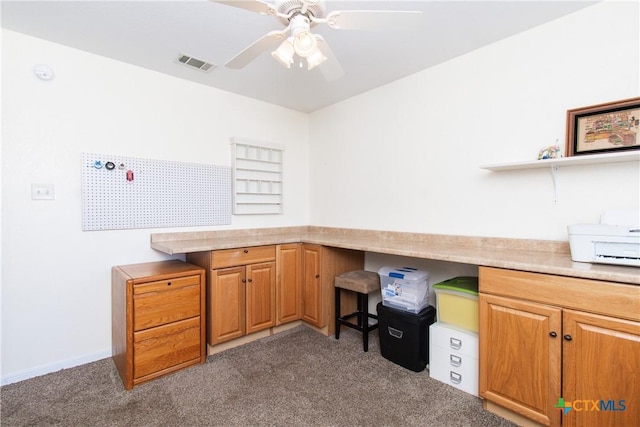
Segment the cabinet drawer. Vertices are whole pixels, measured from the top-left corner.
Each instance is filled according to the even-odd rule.
[[[454,352],[442,347],[431,345],[430,348],[429,369],[430,377],[450,385],[471,394],[478,396],[478,382],[479,374],[478,359],[473,357]]]
[[[147,283],[134,286],[133,294],[133,331],[139,331],[179,320],[200,316],[200,276],[189,276],[180,278]]]
[[[437,323],[430,326],[429,337],[431,346],[435,345],[443,348],[456,354],[469,356],[478,359],[478,336],[471,333],[466,333],[456,329],[444,326],[438,323]]]
[[[133,379],[138,379],[148,375],[154,374],[177,365],[197,359],[199,362],[201,349],[200,342],[200,317],[184,320],[134,333],[134,351],[133,356],[134,372]]]
[[[235,249],[217,250],[211,252],[211,268],[215,269],[264,262],[275,261],[276,249],[274,245],[269,246],[263,246],[239,248]]]
[[[635,285],[559,276],[487,267],[479,267],[479,292],[528,300],[546,304],[617,317],[636,321],[640,321],[640,296],[639,287]]]

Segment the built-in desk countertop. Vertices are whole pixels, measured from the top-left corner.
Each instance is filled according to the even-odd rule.
[[[568,242],[501,238],[443,235],[306,226],[296,227],[167,233],[155,233],[151,235],[151,248],[171,255],[243,247],[302,242],[362,251],[509,269],[640,285],[640,268],[575,262],[571,260]]]

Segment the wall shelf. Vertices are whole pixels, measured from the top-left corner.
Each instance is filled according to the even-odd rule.
[[[237,138],[232,138],[233,188],[233,213],[237,215],[244,214],[275,214],[282,213],[282,172],[283,148]]]
[[[608,153],[589,155],[567,157],[551,159],[505,163],[499,164],[481,165],[480,168],[496,172],[531,169],[549,168],[551,172],[554,186],[553,201],[557,203],[559,188],[559,170],[561,166],[572,166],[611,163],[630,162],[640,162],[640,151],[626,151],[618,153]]]
[[[640,161],[640,151],[627,151],[619,153],[609,153],[589,155],[566,157],[555,159],[551,159],[527,161],[481,165],[480,168],[493,171],[499,171],[516,170],[565,166],[582,165],[595,164]]]

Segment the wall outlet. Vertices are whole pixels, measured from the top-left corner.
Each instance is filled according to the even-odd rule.
[[[55,193],[54,184],[31,184],[31,196],[32,200],[55,200]]]

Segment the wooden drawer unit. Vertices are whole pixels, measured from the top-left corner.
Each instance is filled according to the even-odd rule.
[[[155,374],[183,364],[190,364],[189,362],[200,358],[200,320],[198,316],[190,319],[172,323],[134,333],[134,377],[134,381],[142,379],[147,376],[155,377]]]
[[[206,356],[205,333],[205,301],[204,270],[193,265],[177,260],[170,261],[118,266],[112,268],[112,352],[114,362],[127,390],[138,384],[191,365],[204,362]]]
[[[133,286],[134,330],[138,331],[167,323],[199,316],[200,308],[201,275],[195,275],[182,278],[147,283]]]
[[[211,251],[211,268],[214,269],[245,265],[266,262],[275,261],[276,257],[276,247],[272,245],[268,246],[261,246]]]

